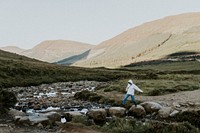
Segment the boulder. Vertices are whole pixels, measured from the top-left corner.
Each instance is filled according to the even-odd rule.
[[[61,117],[61,115],[56,112],[47,112],[49,113],[40,114],[41,117],[45,117],[49,119],[51,122],[55,123],[55,121],[60,121]]]
[[[14,119],[16,124],[23,125],[29,125],[30,123],[29,117],[27,116],[15,116],[15,118]]]
[[[172,108],[170,107],[164,107],[162,108],[158,111],[158,114],[161,119],[162,118],[168,118],[169,117],[171,112],[172,112]]]
[[[148,113],[158,112],[162,107],[159,103],[153,102],[144,102],[139,105],[143,106],[147,114]]]
[[[174,117],[180,112],[176,110],[175,110],[174,111],[170,113],[170,117]]]
[[[81,110],[80,113],[85,115],[88,111],[89,110],[85,108]]]
[[[42,129],[44,126],[40,123],[36,125],[38,126],[37,127]]]
[[[134,104],[129,110],[128,114],[129,116],[133,116],[137,118],[142,118],[146,116],[146,112],[143,106],[139,105],[138,104],[136,108]]]
[[[49,119],[45,117],[31,117],[33,118],[29,117],[30,123],[30,125],[34,125],[34,126],[39,124],[40,123],[45,127],[49,126],[50,125],[51,127],[51,123]]]
[[[106,121],[107,113],[105,109],[92,109],[88,111],[87,116],[92,119],[93,119],[96,124],[101,124],[105,122]]]
[[[179,103],[175,102],[173,102],[173,106],[177,108],[180,108],[181,106]]]
[[[125,108],[121,107],[112,107],[110,108],[109,109],[109,113],[112,117],[116,116],[114,117],[124,117],[125,115],[124,111],[125,113]]]
[[[9,113],[12,117],[13,118],[15,119],[16,116],[25,116],[27,115],[23,112],[19,111],[15,109],[11,109],[10,108]]]
[[[72,117],[75,116],[81,116],[83,115],[79,112],[75,111],[71,111],[67,112],[64,112],[64,114],[68,114],[67,113],[71,115]]]

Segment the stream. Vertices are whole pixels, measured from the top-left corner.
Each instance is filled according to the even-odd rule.
[[[62,82],[50,84],[43,84],[38,86],[22,87],[15,87],[9,88],[9,91],[12,91],[17,97],[18,101],[15,106],[14,108],[18,110],[20,110],[24,112],[28,115],[32,117],[35,116],[40,116],[37,114],[53,111],[72,112],[72,111],[76,112],[80,112],[82,114],[86,114],[88,110],[98,108],[109,108],[109,105],[99,104],[91,102],[76,100],[73,96],[78,92],[85,90],[91,91],[95,91],[96,87],[102,86],[106,86],[107,84],[106,82],[86,81],[79,81],[77,82]]]

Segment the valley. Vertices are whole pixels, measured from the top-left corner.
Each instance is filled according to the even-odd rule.
[[[84,43],[66,40],[49,40],[42,42],[31,49],[27,50],[12,46],[0,48],[0,80],[0,132],[7,133],[23,133],[27,132],[34,133],[38,132],[45,133],[62,133],[66,132],[79,133],[99,133],[103,132],[116,133],[132,132],[147,133],[156,132],[160,133],[173,132],[188,133],[186,132],[198,133],[200,126],[200,42],[200,13],[185,13],[183,14],[171,16],[145,23],[124,32],[95,46]],[[127,81],[131,79],[144,93],[135,92],[135,100],[138,105],[134,106],[130,99],[122,106],[122,101],[126,92]]]

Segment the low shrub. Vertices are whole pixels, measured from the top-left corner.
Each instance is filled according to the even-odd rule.
[[[73,116],[72,118],[72,122],[75,123],[80,123],[86,125],[88,125],[88,121],[86,120],[89,119],[85,116]]]
[[[14,106],[16,104],[17,100],[16,96],[11,92],[9,92],[5,90],[0,90],[0,117],[2,117],[7,114],[7,112],[9,108]]]
[[[14,106],[16,104],[17,100],[17,99],[14,93],[6,91],[7,90],[0,90],[0,108],[4,108],[9,109],[9,108]]]
[[[74,96],[75,98],[81,100],[93,102],[97,102],[98,103],[110,105],[117,106],[121,105],[121,101],[116,101],[113,99],[108,98],[101,95],[96,94],[98,93],[91,92],[87,90],[83,90],[85,91],[77,92]]]

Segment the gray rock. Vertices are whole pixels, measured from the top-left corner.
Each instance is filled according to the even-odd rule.
[[[88,117],[93,119],[96,124],[104,123],[106,121],[107,113],[105,109],[90,109],[92,110],[88,111],[87,115]]]
[[[37,127],[41,128],[45,127],[40,123],[36,125],[38,126]]]
[[[158,111],[158,114],[160,118],[168,118],[169,117],[171,112],[172,112],[172,108],[170,107],[164,107]]]
[[[73,116],[71,117],[76,116],[81,116],[83,115],[79,112],[75,111],[71,111],[67,112],[64,112],[64,114],[69,113],[71,115]]]
[[[170,117],[174,117],[180,112],[176,110],[175,110],[174,111],[170,113]]]
[[[133,116],[137,118],[142,118],[146,116],[146,112],[143,106],[139,105],[138,104],[136,108],[134,105],[129,109],[128,115],[129,115]]]
[[[125,108],[121,107],[112,107],[110,108],[109,109],[109,113],[112,117],[116,116],[114,117],[121,117],[125,116],[125,112],[124,114],[125,110]]]
[[[81,110],[80,113],[85,115],[88,111],[89,110],[85,108]]]
[[[39,115],[42,117],[45,117],[49,119],[51,122],[60,121],[61,115],[56,112],[49,112],[47,113]]]
[[[158,112],[162,107],[159,103],[153,102],[144,102],[139,105],[143,106],[147,114],[148,113]]]
[[[16,116],[25,116],[27,115],[23,112],[19,111],[15,109],[10,109],[9,112],[10,115],[15,119]]]
[[[15,123],[21,125],[29,125],[30,123],[29,117],[27,116],[16,116],[15,119]]]
[[[195,106],[200,106],[200,102],[195,102]]]
[[[38,125],[40,123],[45,127],[49,125],[51,125],[51,123],[49,119],[45,117],[34,118],[30,118],[29,116],[30,124],[31,125]]]
[[[193,102],[189,102],[187,103],[191,106],[195,106],[195,103]]]
[[[181,107],[181,105],[175,102],[173,102],[173,106],[179,108]]]

